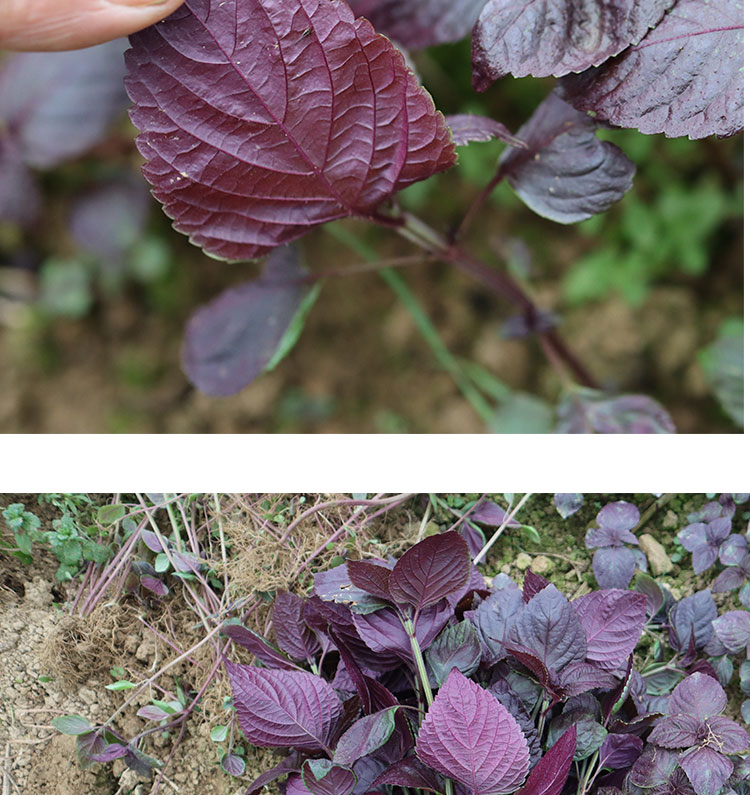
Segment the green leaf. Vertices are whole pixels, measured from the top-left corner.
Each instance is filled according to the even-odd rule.
[[[82,543],[77,539],[70,539],[64,541],[55,547],[55,551],[61,563],[67,567],[79,563],[82,557]]]
[[[126,671],[123,667],[117,666],[112,668],[111,668],[109,672],[111,676],[115,679],[123,679],[126,675]]]
[[[224,742],[228,735],[228,725],[220,725],[211,729],[210,733],[210,737],[212,741],[219,743]]]
[[[519,434],[523,433],[544,434],[552,433],[554,428],[554,409],[546,402],[536,397],[523,393],[518,392],[510,394],[500,405],[489,424],[489,429],[492,433]]]
[[[530,526],[525,525],[521,525],[520,529],[529,541],[537,544],[541,543],[541,539],[537,530]]]
[[[17,531],[15,534],[16,543],[19,549],[25,556],[32,556],[32,540],[27,534]]]
[[[275,369],[278,365],[291,351],[297,343],[306,323],[307,318],[319,295],[322,285],[319,283],[314,285],[303,299],[289,325],[283,335],[274,353],[264,371],[269,372]]]
[[[67,735],[82,735],[91,732],[94,728],[85,717],[75,714],[56,717],[51,720],[51,725],[60,732]]]
[[[104,526],[114,524],[123,518],[127,512],[126,506],[119,504],[113,505],[105,505],[100,507],[97,512],[97,521]]]
[[[165,553],[159,553],[156,557],[154,564],[154,568],[158,573],[162,573],[166,571],[170,568],[170,563],[168,557]]]
[[[743,322],[738,318],[729,318],[723,325],[717,339],[710,345],[699,353],[699,361],[703,369],[711,389],[719,403],[735,424],[744,427],[744,344]]]
[[[119,681],[106,685],[105,688],[112,691],[119,691],[131,689],[137,687],[134,683],[124,680],[119,680]]]
[[[83,539],[83,558],[100,564],[106,563],[110,559],[111,555],[110,549],[89,539]]]

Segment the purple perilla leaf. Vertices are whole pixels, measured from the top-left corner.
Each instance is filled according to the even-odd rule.
[[[527,744],[522,731],[510,713],[490,694],[454,669],[439,692],[420,728],[417,741],[417,753],[421,761],[445,775],[462,783],[468,787],[470,795],[484,795],[513,792],[523,781],[528,771],[529,755]]]
[[[585,633],[587,646],[586,659],[605,669],[612,670],[618,668],[631,654],[640,638],[646,619],[646,597],[642,594],[624,590],[610,589],[591,592],[580,597],[572,602]]]
[[[390,577],[389,588],[394,601],[401,604],[408,604],[418,610],[434,605],[442,600],[460,593],[469,580],[471,565],[468,546],[462,537],[453,531],[428,537],[404,553],[396,564]]]
[[[99,753],[90,753],[89,758],[95,762],[104,763],[110,762],[128,756],[129,750],[127,746],[120,743],[109,743]]]
[[[728,565],[717,577],[712,586],[712,592],[717,593],[729,591],[743,586],[746,582],[750,581],[750,554],[745,554],[737,565]],[[742,593],[740,596],[742,602]]]
[[[356,775],[350,770],[337,765],[326,759],[306,760],[302,767],[301,774],[304,790],[315,795],[350,795],[354,790],[356,782]]]
[[[230,775],[237,777],[241,776],[245,773],[246,764],[244,758],[237,754],[229,752],[223,755],[220,762],[220,765],[223,770]]]
[[[617,434],[626,433],[637,434],[674,433],[676,429],[672,419],[666,410],[657,402],[651,398],[643,395],[629,395],[611,396],[599,391],[578,389],[575,394],[566,396],[558,407],[559,422],[556,433],[602,433]]]
[[[617,501],[606,505],[601,509],[597,515],[596,521],[601,528],[609,530],[616,534],[622,534],[622,538],[633,543],[637,543],[635,536],[628,536],[624,534],[636,527],[640,518],[640,514],[638,508],[634,505],[626,501]]]
[[[636,786],[646,788],[658,786],[666,783],[678,764],[678,755],[673,751],[647,744],[642,755],[634,764],[629,775],[630,782]]]
[[[701,746],[690,749],[680,754],[679,761],[697,795],[718,795],[733,770],[732,762],[726,757],[711,748]]]
[[[579,661],[568,664],[560,674],[560,683],[566,695],[572,697],[599,688],[610,690],[616,687],[618,680],[613,674],[592,663]]]
[[[525,647],[538,657],[548,669],[559,671],[566,665],[572,662],[585,660],[586,654],[586,638],[583,628],[574,608],[564,595],[553,585],[549,585],[526,603],[508,635],[514,643]]]
[[[324,679],[305,672],[261,669],[227,662],[226,666],[234,696],[234,702],[241,729],[249,742],[262,747],[276,747],[315,751],[328,747],[342,712],[342,704],[332,687]]]
[[[399,706],[392,706],[361,718],[349,727],[338,741],[333,758],[333,763],[344,766],[350,766],[359,759],[375,752],[387,742],[395,730],[395,714]]]
[[[493,664],[505,657],[505,642],[510,628],[515,622],[523,607],[523,597],[521,592],[514,583],[513,586],[493,591],[488,598],[483,600],[476,610],[467,615],[476,629],[482,644],[482,658],[484,663]]]
[[[455,164],[455,153],[448,128],[396,48],[364,19],[356,19],[346,3],[311,0],[229,0],[220,4],[202,0],[189,0],[165,21],[131,37],[126,85],[135,105],[130,117],[141,132],[136,143],[147,162],[143,172],[177,228],[212,255],[229,260],[252,259],[322,223],[351,215],[368,216],[392,194]]]
[[[425,653],[425,661],[435,680],[438,687],[442,686],[453,668],[457,669],[466,676],[471,676],[479,666],[481,658],[481,647],[479,638],[473,626],[469,620],[465,619],[457,624],[447,626],[433,642]]]
[[[636,128],[645,133],[663,133],[669,137],[687,136],[692,139],[716,135],[726,137],[739,132],[743,126],[743,4],[737,0],[678,0],[673,9],[637,44],[599,68],[565,78],[562,84],[566,98],[581,110],[595,112],[597,116],[619,126]]]
[[[562,690],[557,672],[553,669],[549,669],[535,653],[528,649],[522,646],[518,646],[509,642],[506,647],[507,652],[531,672],[536,680],[551,698],[554,704],[561,700]]]
[[[597,582],[601,588],[626,589],[631,581],[636,568],[636,558],[633,550],[626,547],[609,546],[597,549],[594,555],[592,563],[594,572]]]
[[[720,642],[732,653],[747,652],[747,656],[750,660],[750,612],[741,610],[735,610],[725,613],[711,622]]]
[[[156,577],[150,576],[142,576],[139,581],[141,585],[159,596],[163,597],[169,595],[169,590],[166,584],[161,580]]]
[[[259,795],[265,786],[283,775],[290,773],[299,773],[300,769],[300,755],[295,751],[273,768],[263,773],[254,780],[245,792],[245,795]]]
[[[699,742],[699,734],[704,725],[705,721],[693,715],[681,714],[675,714],[666,716],[658,721],[649,736],[649,741],[664,748],[679,749],[687,748]]]
[[[437,774],[429,767],[421,762],[415,756],[410,756],[392,765],[387,769],[373,782],[373,786],[391,785],[425,790],[437,793],[442,793],[442,784]]]
[[[32,167],[49,168],[80,155],[101,141],[115,118],[126,109],[127,99],[122,87],[124,40],[120,40],[90,48],[66,52],[16,54],[5,60],[0,71],[0,126],[11,129],[24,162]]]
[[[454,143],[458,146],[463,146],[473,142],[485,142],[495,139],[514,146],[524,148],[526,145],[523,140],[512,135],[505,125],[488,117],[472,114],[447,115],[446,122],[452,131]]]
[[[526,739],[529,749],[529,755],[530,767],[533,768],[539,761],[542,755],[540,740],[536,724],[531,719],[529,713],[526,709],[521,698],[514,690],[507,679],[500,677],[495,679],[487,689],[512,715],[521,729]]]
[[[710,641],[714,633],[712,621],[717,618],[717,609],[709,589],[704,589],[696,593],[682,599],[675,604],[669,612],[669,632],[670,642],[677,651],[688,652],[692,635],[696,648],[701,649]]]
[[[554,493],[554,504],[557,511],[564,520],[578,512],[584,503],[584,495],[580,493]]]
[[[576,726],[574,725],[566,730],[532,770],[524,786],[518,791],[517,795],[559,795],[565,784],[571,768],[576,747]]]
[[[301,284],[299,280],[307,274],[298,246],[284,246],[272,252],[266,261],[260,278],[228,289],[193,313],[186,327],[182,355],[183,370],[194,385],[207,395],[224,396],[236,393],[258,377],[273,364],[283,350],[284,341],[295,321],[309,310],[318,292]]]
[[[525,572],[523,584],[523,599],[526,604],[538,593],[548,586],[550,583],[547,579],[535,573],[529,567]]]
[[[350,5],[355,14],[367,17],[379,32],[393,38],[408,49],[420,49],[436,44],[461,40],[470,32],[486,0],[351,0]]]
[[[346,568],[350,582],[357,588],[377,598],[387,602],[392,601],[389,589],[389,580],[392,567],[369,561],[347,561]]]
[[[609,2],[599,0],[589,5],[558,0],[489,0],[481,14],[474,33],[474,83],[477,90],[483,91],[494,81],[508,73],[518,77],[532,75],[537,77],[560,76],[573,72],[579,72],[602,63],[640,40],[662,17],[675,0],[616,0]]]
[[[315,595],[326,601],[333,601],[347,606],[352,612],[365,614],[379,610],[386,606],[388,602],[373,596],[366,590],[355,585],[350,578],[348,564],[342,564],[331,569],[318,572],[314,574],[315,586]]]
[[[699,574],[707,570],[715,563],[719,556],[720,547],[730,534],[731,528],[731,519],[727,517],[723,517],[712,520],[708,523],[692,523],[678,533],[677,537],[684,548],[692,553],[692,563],[695,574]]]
[[[472,558],[476,557],[484,547],[486,542],[486,538],[483,532],[478,528],[465,521],[462,524],[458,531],[467,543]]]
[[[517,137],[526,142],[526,149],[507,149],[501,158],[500,167],[514,190],[527,206],[542,217],[564,224],[576,223],[606,210],[630,189],[636,167],[616,145],[596,138],[596,125],[588,115],[577,110],[554,94],[550,94],[539,106],[529,120],[518,130]]]
[[[506,519],[507,512],[496,503],[490,500],[483,500],[474,506],[468,517],[470,521],[493,527],[499,527]],[[511,519],[507,524],[508,527],[519,527],[520,525],[515,519]]]
[[[307,625],[303,618],[304,600],[297,596],[281,590],[276,596],[272,610],[272,621],[277,644],[281,650],[297,661],[309,660],[320,648],[320,644],[312,631]]]
[[[746,536],[735,533],[731,535],[721,544],[719,558],[721,563],[725,566],[739,565],[748,551],[748,542]]]
[[[686,678],[676,686],[669,700],[668,709],[668,715],[689,715],[703,722],[709,717],[721,714],[727,705],[727,697],[725,691],[716,679],[701,673],[695,673]]]
[[[289,670],[300,670],[298,666],[273,646],[264,638],[252,630],[233,620],[224,624],[221,631],[223,635],[247,649],[260,661],[270,668],[279,668]]]
[[[643,742],[641,738],[633,735],[609,733],[600,749],[599,759],[603,767],[613,769],[630,768],[635,761],[640,755],[643,748]]]

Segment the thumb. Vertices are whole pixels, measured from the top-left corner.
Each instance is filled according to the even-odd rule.
[[[0,49],[27,50],[58,50],[82,48],[127,35],[157,22],[169,15],[182,4],[183,0],[0,0]]]

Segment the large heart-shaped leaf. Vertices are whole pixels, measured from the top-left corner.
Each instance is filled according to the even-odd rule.
[[[355,14],[367,17],[378,31],[393,38],[408,49],[418,49],[440,43],[460,40],[470,32],[486,0],[350,0],[350,5]]]
[[[501,161],[501,168],[515,191],[527,206],[543,217],[565,224],[579,222],[606,210],[631,188],[636,167],[617,146],[596,138],[596,125],[588,115],[575,109],[554,94],[550,94],[516,135],[527,144],[527,149],[507,149]]]
[[[165,21],[132,37],[127,59],[129,72],[126,84],[135,105],[131,115],[140,132],[137,145],[147,161],[143,171],[177,229],[214,256],[234,260],[254,258],[280,244],[298,238],[314,226],[349,215],[369,215],[394,192],[455,164],[455,153],[449,129],[397,49],[364,19],[356,19],[346,3],[311,0],[190,0]]]
[[[460,591],[468,582],[471,569],[471,564],[468,547],[464,539],[454,531],[429,537],[408,550],[399,560],[395,566],[389,580],[389,587],[392,598],[399,603],[409,604],[419,610],[432,605]]]
[[[472,795],[484,795],[513,792],[523,781],[528,770],[529,752],[525,737],[512,715],[489,693],[454,669],[439,692],[420,728],[417,740],[417,753],[421,761],[443,774],[464,784]]]
[[[563,81],[565,97],[581,110],[590,111],[616,125],[636,128],[645,133],[663,133],[669,137],[686,136],[700,138],[715,134],[723,137],[737,133],[743,126],[744,95],[743,90],[743,3],[738,0],[680,0],[655,29],[616,59],[578,76],[571,75]]]
[[[299,282],[306,275],[297,246],[285,246],[273,251],[267,260],[260,279],[228,289],[208,304],[194,312],[186,329],[182,357],[183,369],[193,384],[207,395],[224,396],[236,393],[282,359],[297,341],[307,315],[318,295],[318,287],[309,288]]]
[[[232,688],[239,724],[248,742],[263,747],[276,747],[315,751],[328,747],[342,710],[342,705],[334,689],[322,678],[306,672],[258,669],[254,667],[227,662],[226,666]]]
[[[662,17],[675,0],[592,0],[588,2],[571,2],[567,0],[489,0],[481,14],[474,34],[474,62],[475,86],[482,91],[495,80],[507,74],[517,77],[532,75],[537,77],[560,76],[598,65],[640,40]]]
[[[625,590],[609,589],[585,594],[574,601],[573,605],[580,620],[586,635],[587,648],[586,659],[593,662],[606,669],[615,669],[628,658],[640,638],[645,623],[647,599],[643,594]]]

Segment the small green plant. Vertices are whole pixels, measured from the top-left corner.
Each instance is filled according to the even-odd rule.
[[[61,581],[72,580],[81,569],[84,561],[104,563],[111,557],[111,549],[96,540],[99,535],[98,527],[83,527],[79,520],[80,508],[91,506],[91,499],[86,495],[40,495],[40,502],[49,502],[64,511],[61,518],[53,520],[51,531],[41,530],[41,520],[22,503],[16,503],[7,507],[2,514],[7,526],[14,534],[15,546],[6,541],[2,542],[2,547],[29,565],[33,562],[33,543],[47,545],[57,558],[60,564],[56,573],[57,579]]]

